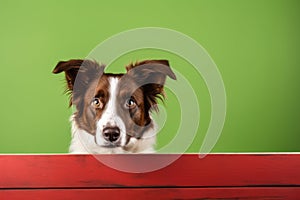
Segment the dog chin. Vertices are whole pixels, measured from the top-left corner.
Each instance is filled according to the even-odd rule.
[[[121,147],[122,149],[122,146],[117,144],[107,144],[105,145],[99,145],[100,147],[105,148],[116,148]]]
[[[97,145],[101,148],[102,148],[106,149],[104,148],[109,149],[115,149],[122,148],[120,149],[127,148],[125,146],[120,144],[121,143],[115,144],[113,144],[109,143],[111,144],[106,143],[108,144],[103,144]]]

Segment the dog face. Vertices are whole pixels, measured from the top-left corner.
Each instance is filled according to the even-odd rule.
[[[149,60],[140,62],[126,66],[127,73],[123,74],[116,74],[104,73],[104,66],[89,60],[71,60],[64,62],[59,62],[53,71],[53,73],[65,72],[68,90],[71,95],[70,105],[75,105],[77,110],[74,114],[74,119],[78,127],[84,130],[94,138],[96,145],[102,148],[116,148],[120,147],[128,151],[128,145],[132,139],[138,140],[143,138],[145,132],[153,128],[153,124],[150,115],[150,111],[156,109],[157,99],[164,97],[163,87],[167,76],[173,79],[177,79],[175,75],[169,67],[168,61],[164,60]]]

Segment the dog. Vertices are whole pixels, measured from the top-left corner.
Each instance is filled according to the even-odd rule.
[[[104,72],[105,66],[92,60],[73,59],[68,61],[59,61],[53,71],[54,74],[64,72],[67,85],[67,91],[70,95],[70,106],[74,106],[76,110],[72,115],[70,119],[72,126],[72,137],[69,152],[79,154],[129,153],[155,153],[154,147],[156,142],[156,136],[157,126],[151,116],[153,110],[158,111],[157,104],[158,99],[164,100],[164,85],[167,76],[176,81],[176,76],[171,69],[167,60],[145,60],[140,62],[132,63],[126,66],[126,73],[115,74]]]

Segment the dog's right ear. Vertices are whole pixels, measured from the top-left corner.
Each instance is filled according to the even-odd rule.
[[[80,77],[81,77],[79,81],[80,84],[84,84],[102,74],[104,70],[104,65],[100,65],[95,61],[89,60],[75,59],[71,59],[73,60],[65,61],[60,61],[56,66],[53,71],[54,74],[59,74],[57,73],[65,72],[66,82],[67,80],[67,86],[70,91],[73,91],[74,86],[77,75],[80,71]]]
[[[65,72],[65,75],[68,89],[71,95],[70,101],[70,105],[74,104],[72,103],[78,104],[81,98],[85,93],[90,84],[95,80],[100,78],[104,71],[104,65],[100,65],[95,61],[90,60],[72,59],[73,60],[65,61],[60,61],[56,66],[53,71],[54,74],[59,74],[57,73]]]
[[[81,66],[84,61],[85,60],[75,59],[71,59],[73,60],[65,61],[60,61],[56,66],[53,71],[54,74],[59,74],[57,73],[65,72],[66,82],[67,80],[67,86],[69,90],[73,90],[75,80],[78,72]]]

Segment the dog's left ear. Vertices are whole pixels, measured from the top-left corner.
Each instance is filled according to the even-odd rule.
[[[157,98],[163,99],[160,97],[164,97],[164,91],[163,89],[165,82],[167,76],[176,81],[176,77],[174,73],[171,69],[167,60],[145,60],[147,61],[137,62],[137,63],[126,66],[127,71],[127,75],[128,75],[133,78],[134,81],[143,89],[145,96],[146,97],[150,107],[156,104],[157,102]]]

